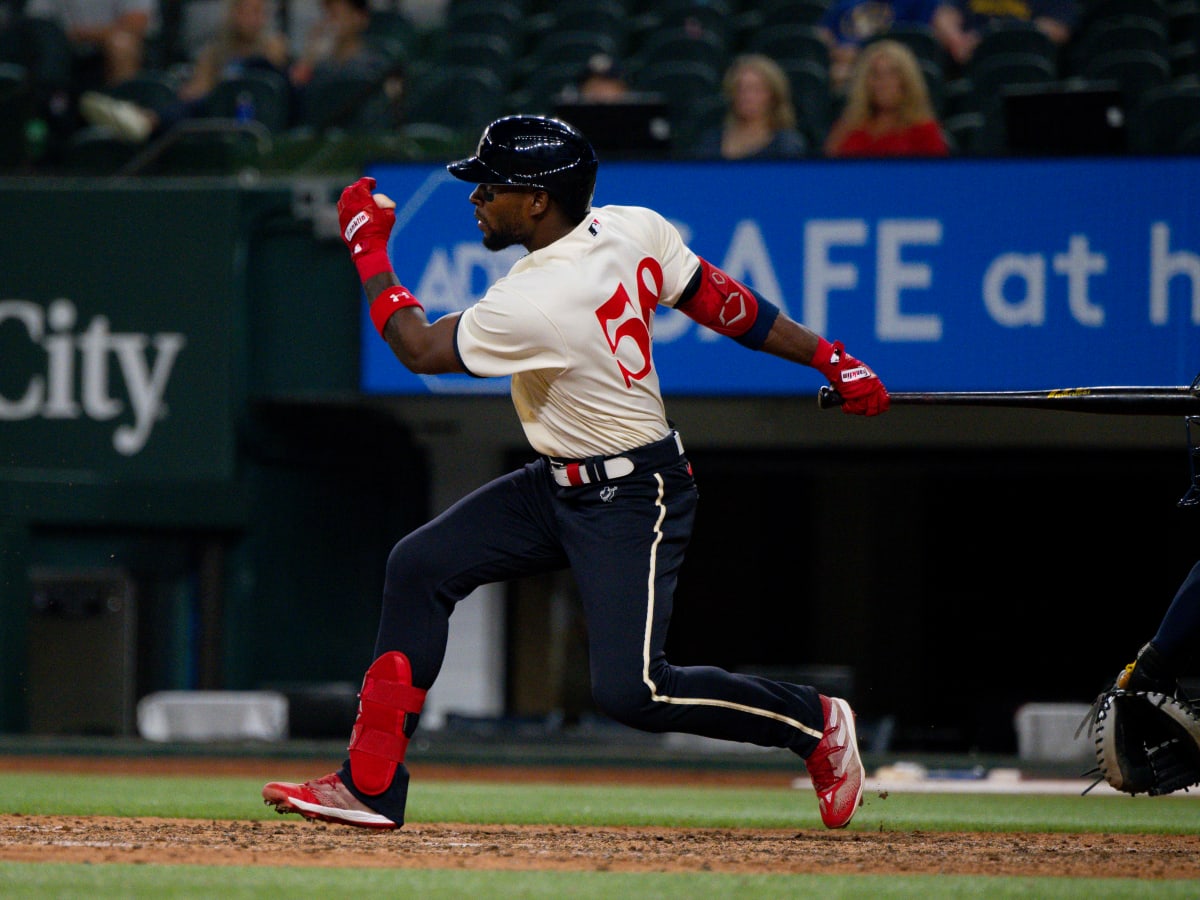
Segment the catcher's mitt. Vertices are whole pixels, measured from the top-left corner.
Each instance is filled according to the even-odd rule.
[[[1200,783],[1200,710],[1183,696],[1151,691],[1122,689],[1115,684],[1099,695],[1076,735],[1087,725],[1088,736],[1094,739],[1097,767],[1088,773],[1098,777],[1084,792],[1084,795],[1103,780],[1119,791],[1130,794],[1164,795]]]

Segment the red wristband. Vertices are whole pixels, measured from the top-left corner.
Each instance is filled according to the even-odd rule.
[[[355,258],[354,262],[360,278],[364,285],[372,277],[392,270],[392,266],[385,249],[366,253]]]
[[[424,310],[423,306],[408,289],[401,285],[393,285],[380,292],[370,304],[370,317],[378,333],[383,336],[384,328],[393,313],[402,308],[415,306]]]

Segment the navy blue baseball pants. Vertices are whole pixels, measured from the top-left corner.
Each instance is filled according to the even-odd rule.
[[[443,662],[451,615],[456,604],[478,586],[571,567],[579,590],[587,626],[592,694],[598,708],[615,720],[647,732],[679,732],[792,750],[806,758],[822,736],[823,715],[816,689],[705,666],[679,667],[667,663],[664,648],[678,575],[692,531],[698,496],[689,463],[675,435],[621,455],[634,464],[632,473],[605,481],[605,459],[579,461],[575,468],[590,483],[565,485],[564,462],[542,458],[481,487],[396,544],[388,559],[375,658],[396,649],[411,661],[414,686],[427,689],[434,683]],[[361,797],[380,813],[401,822],[408,774],[402,765],[392,790],[380,797]]]

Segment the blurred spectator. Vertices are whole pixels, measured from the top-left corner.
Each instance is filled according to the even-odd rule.
[[[1078,23],[1081,11],[1079,0],[1015,0],[1009,3],[998,4],[992,0],[940,0],[933,17],[933,28],[937,38],[953,62],[961,69],[969,63],[980,40],[983,31],[991,22],[1015,20],[1032,22],[1061,48],[1070,40]]]
[[[368,0],[322,0],[323,17],[311,29],[303,51],[290,70],[297,125],[325,128],[344,125],[371,112],[370,119],[387,125],[399,120],[404,88],[402,62],[373,43],[368,37],[372,14]]]
[[[53,22],[65,36],[71,58],[73,82],[79,91],[92,87],[114,85],[138,73],[143,68],[146,40],[151,28],[157,26],[157,0],[27,0],[24,10],[25,17]]]
[[[223,79],[238,76],[251,69],[269,69],[286,75],[290,59],[289,41],[279,29],[273,15],[274,7],[271,0],[225,0],[221,27],[215,38],[200,50],[190,76],[179,89],[180,100],[189,101],[204,97]]]
[[[628,98],[633,91],[620,64],[608,54],[595,54],[587,62],[570,94],[570,98],[583,102],[615,102]]]
[[[830,48],[830,75],[831,89],[838,94],[844,93],[855,61],[861,48],[871,40],[887,32],[896,24],[932,25],[933,14],[940,0],[832,0],[818,26],[821,34]]]
[[[699,134],[693,153],[697,157],[733,159],[803,157],[807,152],[807,142],[797,127],[797,119],[787,75],[775,61],[761,54],[745,54],[735,58],[723,76],[722,89],[728,108],[722,125]]]
[[[33,93],[33,117],[45,136],[43,152],[47,160],[54,161],[80,124],[77,101],[81,93],[89,89],[113,85],[137,73],[142,68],[146,36],[155,23],[156,0],[28,0],[11,7],[8,26],[0,34],[0,59],[20,64],[28,70]]]
[[[393,60],[368,42],[365,36],[370,24],[371,10],[367,0],[322,0],[322,18],[313,25],[298,59],[291,65],[290,76],[293,84],[303,87],[316,78],[351,76],[362,77],[381,77],[393,66]]]
[[[166,130],[182,119],[204,114],[204,104],[208,95],[221,80],[238,76],[251,69],[268,69],[286,75],[290,57],[288,43],[273,21],[271,0],[226,0],[221,24],[216,36],[200,50],[190,75],[178,90],[176,102],[163,109],[151,109],[98,92],[87,92],[80,99],[80,112],[92,124],[108,127],[127,141],[140,142]]]
[[[825,154],[829,157],[949,156],[948,144],[933,110],[927,85],[915,54],[899,41],[883,38],[869,44],[861,52],[850,80],[846,105],[831,129],[825,144]]]

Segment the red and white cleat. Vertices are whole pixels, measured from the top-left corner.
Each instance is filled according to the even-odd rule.
[[[346,788],[336,772],[318,779],[301,784],[272,782],[265,785],[262,794],[265,804],[274,805],[279,814],[297,813],[309,819],[374,829],[393,829],[397,827],[396,823],[366,806]]]
[[[820,699],[825,723],[823,736],[816,748],[806,760],[806,766],[818,798],[819,809],[823,823],[830,828],[841,828],[848,824],[862,803],[865,774],[857,744],[854,712],[845,700],[821,695]]]

